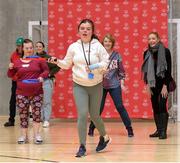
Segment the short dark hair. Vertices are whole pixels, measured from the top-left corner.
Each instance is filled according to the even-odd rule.
[[[24,39],[23,44],[24,46],[24,43],[32,43],[33,46],[33,41],[29,39]]]

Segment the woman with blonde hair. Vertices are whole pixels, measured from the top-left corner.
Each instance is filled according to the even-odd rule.
[[[108,93],[110,94],[111,98],[112,98],[118,112],[126,128],[128,133],[128,137],[133,137],[134,135],[133,130],[131,125],[131,121],[127,112],[123,104],[122,97],[122,89],[124,89],[125,88],[124,83],[125,77],[125,73],[122,62],[122,58],[120,54],[116,51],[113,50],[115,44],[115,40],[113,36],[110,34],[106,34],[103,39],[102,43],[109,55],[109,58],[110,62],[105,73],[103,77],[103,94],[101,102],[100,111],[100,115],[101,115],[104,109],[105,101]],[[89,136],[93,136],[95,127],[94,123],[91,121],[88,134]]]

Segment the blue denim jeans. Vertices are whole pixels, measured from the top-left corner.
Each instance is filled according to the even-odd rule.
[[[123,122],[126,127],[126,128],[131,127],[131,121],[127,112],[123,104],[122,97],[122,91],[120,86],[116,88],[107,89],[103,89],[103,95],[101,103],[100,111],[100,115],[103,112],[106,98],[108,91],[110,95],[118,112]]]
[[[131,126],[131,121],[127,112],[123,104],[122,97],[122,91],[120,86],[116,88],[107,89],[103,89],[103,94],[101,102],[100,111],[100,115],[101,115],[104,109],[105,102],[108,91],[110,95],[120,116],[126,128],[126,129],[133,126]],[[92,121],[91,122],[91,123],[89,127],[93,129],[94,127],[95,129],[95,127]]]
[[[49,121],[50,119],[51,114],[52,110],[52,101],[53,85],[53,80],[48,78],[49,79],[45,79],[43,83],[43,99],[42,114],[42,120],[45,121]]]

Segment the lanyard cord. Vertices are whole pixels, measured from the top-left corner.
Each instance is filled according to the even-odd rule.
[[[114,54],[113,56],[113,51],[110,57],[109,56],[110,61],[108,65],[107,70],[109,68],[112,61],[114,59],[116,55]],[[110,58],[111,58],[111,59],[110,60]]]
[[[81,39],[81,43],[82,47],[85,60],[87,65],[90,65],[90,52],[91,42],[89,42],[89,47],[88,56],[88,60],[87,60],[85,52],[84,47],[82,40]],[[88,61],[89,59],[89,63]]]

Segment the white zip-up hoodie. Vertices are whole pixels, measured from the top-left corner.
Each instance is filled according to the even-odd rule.
[[[109,63],[109,55],[106,50],[102,45],[97,39],[92,39],[90,47],[90,65],[94,64],[98,64],[98,68],[94,70],[92,70],[93,75],[94,73],[94,77],[93,79],[89,79],[88,77],[88,73],[86,70],[87,64],[84,55],[81,41],[80,39],[70,45],[67,51],[67,53],[64,59],[62,60],[58,60],[58,64],[57,65],[63,69],[68,69],[71,67],[72,67],[73,77],[73,81],[78,84],[84,86],[93,86],[98,84],[102,82],[103,78],[103,71],[106,70]],[[88,61],[89,62],[88,58],[89,48],[89,43],[83,43],[84,47],[85,54]]]

